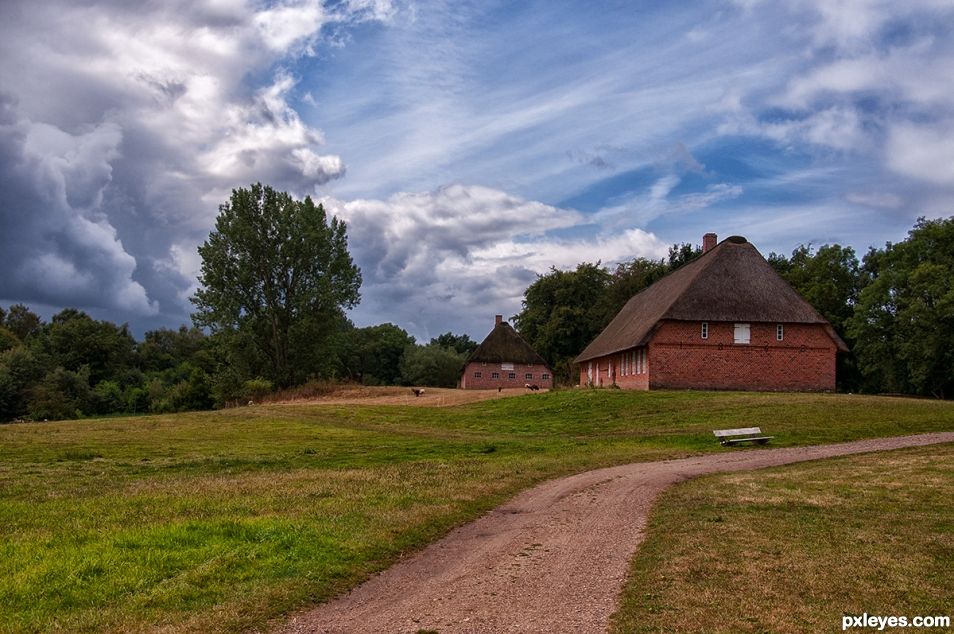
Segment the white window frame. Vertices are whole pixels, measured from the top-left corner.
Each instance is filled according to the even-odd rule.
[[[491,378],[494,379],[499,379],[500,377],[500,373],[498,372],[492,372],[492,374]]]
[[[751,343],[751,327],[750,323],[734,323],[734,344],[741,345],[747,345]]]
[[[777,342],[778,341],[783,341],[784,339],[784,325],[782,324],[777,324],[776,335]]]
[[[508,380],[515,380],[516,378],[516,373],[514,372],[509,372],[508,375]]]
[[[550,377],[549,373],[542,373],[541,376],[541,380],[548,380]]]
[[[474,374],[474,378],[482,378],[482,372],[480,371],[475,371]]]
[[[701,322],[701,339],[705,340],[708,339],[709,329],[708,322]]]
[[[531,373],[525,373],[525,380],[532,380],[533,378],[533,374]]]

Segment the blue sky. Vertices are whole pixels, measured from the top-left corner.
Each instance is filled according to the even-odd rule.
[[[449,330],[483,338],[495,313],[515,314],[526,286],[552,266],[566,269],[585,259],[610,265],[639,256],[662,257],[672,242],[699,242],[706,231],[747,236],[764,253],[837,242],[859,251],[903,238],[917,217],[954,214],[954,3],[804,0],[664,3],[434,2],[371,0],[256,2],[249,0],[172,1],[135,7],[120,1],[43,3],[14,0],[4,4],[0,48],[0,247],[6,256],[0,281],[0,305],[21,301],[47,313],[71,305],[142,330],[187,322],[199,262],[196,252],[231,189],[261,180],[300,196],[311,194],[348,222],[352,251],[364,274],[363,300],[351,317],[359,326],[392,321],[423,340]]]

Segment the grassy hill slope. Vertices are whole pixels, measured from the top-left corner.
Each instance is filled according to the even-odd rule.
[[[279,405],[200,413],[0,426],[0,613],[5,615],[0,631],[45,631],[59,627],[72,631],[233,631],[260,627],[298,607],[325,600],[415,549],[542,479],[606,465],[723,450],[710,435],[713,428],[760,425],[785,446],[954,429],[954,403],[860,396],[678,392],[631,393],[606,390],[582,390],[531,395],[452,408]]]

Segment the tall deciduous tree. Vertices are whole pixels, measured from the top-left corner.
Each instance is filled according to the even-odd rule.
[[[256,184],[250,187],[233,190],[230,201],[221,206],[214,230],[198,251],[202,259],[200,288],[192,299],[197,310],[192,316],[196,324],[227,335],[237,335],[244,345],[252,345],[251,355],[268,361],[260,371],[278,385],[286,386],[312,373],[298,360],[313,358],[312,352],[329,334],[333,324],[338,324],[343,309],[353,307],[359,300],[361,276],[348,251],[345,223],[332,216],[330,220],[322,206],[308,197],[301,201],[267,186]]]
[[[478,343],[470,338],[467,334],[455,335],[449,331],[429,340],[431,345],[435,345],[442,348],[451,349],[466,356],[472,352],[477,348]]]
[[[849,333],[854,337],[861,370],[872,388],[895,392],[905,392],[949,398],[954,394],[954,217],[927,221],[920,217],[906,240],[897,244],[888,243],[883,250],[872,249],[865,257],[863,267],[872,280],[861,292],[854,315],[849,323]]]
[[[562,271],[554,268],[548,273],[540,277],[525,290],[522,310],[514,319],[520,334],[550,365],[562,380],[568,380],[573,359],[597,335],[605,324],[604,292],[611,279],[610,274],[598,264],[580,263],[574,271]]]

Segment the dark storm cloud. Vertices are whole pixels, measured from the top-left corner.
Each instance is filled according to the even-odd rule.
[[[0,301],[109,310],[112,319],[171,324],[186,320],[198,265],[195,247],[207,236],[219,204],[227,200],[231,189],[259,180],[300,195],[345,173],[340,157],[318,153],[323,134],[303,122],[287,101],[297,81],[275,64],[310,52],[323,25],[331,21],[349,21],[345,4],[332,15],[317,0],[300,0],[267,7],[238,0],[209,0],[136,5],[123,2],[5,2],[0,32],[0,181],[4,197],[0,209],[0,250],[3,254]],[[251,76],[263,78],[256,84],[248,83]]]

